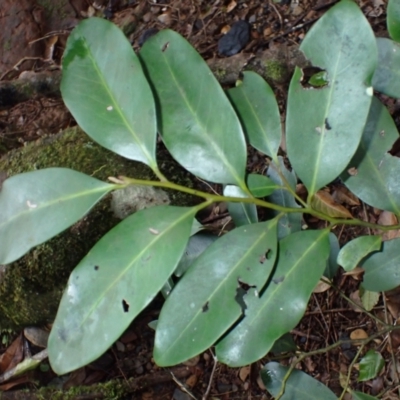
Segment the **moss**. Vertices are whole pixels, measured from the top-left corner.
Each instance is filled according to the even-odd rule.
[[[287,67],[284,63],[274,60],[267,60],[264,65],[265,67],[265,78],[276,83],[281,83],[286,82],[288,75],[288,71]]]
[[[119,222],[111,213],[109,195],[96,205],[87,216],[59,235],[47,242],[33,249],[19,260],[6,267],[0,267],[0,329],[11,328],[18,329],[23,326],[48,322],[54,319],[60,298],[71,271],[103,235]],[[155,178],[150,168],[141,163],[128,160],[113,153],[96,144],[77,127],[51,137],[44,138],[21,149],[12,151],[0,160],[0,170],[6,171],[9,176],[24,172],[51,167],[64,167],[77,170],[104,181],[110,176],[123,175],[147,180]],[[193,177],[176,164],[165,150],[158,153],[158,163],[163,173],[171,180],[189,187],[193,187]],[[199,203],[199,199],[179,192],[168,191],[172,205],[191,205]]]
[[[51,387],[43,387],[35,391],[35,395],[38,400],[46,400],[50,399],[55,400],[74,400],[80,396],[98,396],[98,397],[110,400],[117,400],[122,398],[131,392],[129,385],[129,381],[125,382],[117,380],[110,380],[110,381],[89,386],[75,386],[65,391],[55,389]]]

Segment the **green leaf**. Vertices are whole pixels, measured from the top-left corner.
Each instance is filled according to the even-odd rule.
[[[301,81],[301,70],[297,67],[290,84],[286,128],[286,136],[288,156],[294,169],[307,188],[310,196],[337,177],[344,169],[357,149],[368,113],[373,93],[370,81],[377,64],[376,41],[371,27],[361,11],[353,1],[343,0],[326,12],[307,34],[299,48],[313,65],[327,72],[328,85],[317,89],[303,87]]]
[[[360,265],[365,271],[363,281],[363,286],[366,290],[379,292],[380,291],[385,291],[390,290],[400,285],[400,269],[399,271],[400,255],[399,249],[400,243],[400,238],[396,238],[389,241],[383,241],[381,251],[373,253],[360,263]]]
[[[378,398],[371,396],[367,394],[365,394],[361,392],[357,392],[351,391],[352,399],[353,400],[378,400]]]
[[[159,129],[166,146],[174,158],[185,168],[192,173],[208,181],[227,184],[234,184],[245,190],[244,178],[246,162],[246,145],[244,135],[238,118],[230,102],[206,63],[193,47],[179,34],[170,30],[164,30],[147,40],[140,53],[140,58],[145,66],[145,70],[152,85],[159,112]]]
[[[249,174],[246,180],[249,190],[252,195],[257,198],[260,198],[271,195],[275,190],[281,188],[272,180],[263,175],[257,174]]]
[[[400,42],[400,2],[397,0],[389,0],[387,8],[387,27],[390,35],[392,39],[398,42]]]
[[[331,279],[335,276],[339,266],[337,262],[337,257],[340,250],[340,248],[338,240],[336,236],[333,232],[330,232],[329,237],[330,246],[330,250],[329,259],[328,259],[326,268],[323,275],[327,278]]]
[[[279,242],[279,253],[278,260],[271,279],[261,298],[254,289],[250,289],[244,300],[247,306],[244,318],[216,345],[216,353],[218,360],[232,367],[244,366],[260,359],[268,353],[277,339],[295,327],[302,317],[307,306],[308,300],[324,271],[329,254],[328,230],[297,232],[286,237]]]
[[[192,236],[191,236],[188,243],[183,256],[180,261],[174,273],[177,277],[181,277],[187,270],[190,266],[200,255],[204,251],[213,243],[218,239],[218,236],[205,232],[201,232],[197,234]]]
[[[400,215],[400,187],[398,178],[400,173],[400,161],[398,157],[392,156],[389,152],[399,135],[395,124],[388,111],[377,98],[374,97],[364,132],[358,150],[348,165],[347,172],[342,173],[341,177],[347,187],[358,197],[366,203],[374,207],[384,210],[391,211],[397,215]]]
[[[160,290],[173,272],[183,253],[189,237],[194,216],[198,208],[188,208],[168,206],[158,206],[136,212],[121,222],[104,236],[72,272],[62,299],[49,339],[49,356],[52,369],[60,375],[84,366],[97,358],[113,344],[134,319],[150,302]]]
[[[294,369],[286,382],[284,395],[279,400],[337,400],[336,395],[329,389],[320,382],[300,370]],[[283,384],[283,380],[289,368],[281,366],[278,362],[268,362],[261,371],[261,378],[269,393],[273,396],[277,396],[280,391]]]
[[[273,267],[277,251],[277,243],[276,234],[277,220],[275,220],[245,226],[237,228],[223,236],[209,247],[193,264],[178,283],[162,308],[156,332],[154,355],[155,362],[160,366],[175,365],[188,359],[200,353],[210,347],[240,316],[245,305],[243,299],[248,286],[254,286],[257,290],[261,289],[267,280]]]
[[[227,94],[235,108],[243,125],[246,134],[251,145],[261,152],[271,157],[272,159],[277,160],[277,153],[281,142],[282,130],[279,109],[274,93],[266,81],[259,75],[254,72],[248,71],[243,73],[244,78],[243,83],[236,87],[228,90]]]
[[[273,163],[270,164],[266,174],[269,178],[279,186],[284,186],[285,180],[294,193],[296,189],[297,179],[294,171],[289,171],[285,166],[283,158],[279,155],[278,160],[279,166]],[[302,216],[300,212],[298,213],[287,213],[282,217],[280,219],[278,225],[278,238],[281,239],[287,235],[301,230]],[[268,198],[269,202],[286,207],[297,208],[301,208],[296,202],[294,197],[287,189],[277,189]],[[279,214],[279,212],[271,210],[270,213],[274,216]]]
[[[370,311],[376,306],[379,301],[380,297],[380,293],[379,292],[375,292],[369,291],[364,289],[362,285],[360,285],[359,294],[360,292],[361,301],[363,306],[365,310]]]
[[[381,370],[384,365],[384,359],[380,353],[373,350],[369,350],[361,360],[359,364],[360,370],[358,381],[366,381],[375,378]]]
[[[79,220],[106,194],[119,186],[105,183],[81,173],[66,168],[49,168],[16,175],[4,181],[0,193],[0,264],[8,264],[18,259],[32,248],[48,240],[61,232]]]
[[[156,134],[156,118],[154,101],[151,90],[142,70],[140,63],[129,42],[122,32],[115,24],[100,18],[91,18],[83,21],[72,31],[68,38],[67,44],[63,57],[63,72],[61,86],[61,92],[65,103],[77,122],[90,137],[104,147],[126,158],[142,162],[148,165],[153,169],[157,169],[155,156]]]
[[[345,271],[350,271],[358,266],[358,265],[362,259],[372,252],[380,250],[382,242],[382,236],[377,236],[372,235],[370,236],[361,236],[354,239],[346,244],[339,252],[337,260],[338,264],[342,266]]]
[[[373,76],[372,83],[374,89],[391,97],[400,98],[400,44],[386,38],[377,38],[378,58],[378,65]]]
[[[283,353],[295,351],[297,348],[296,344],[291,334],[290,333],[286,333],[278,339],[275,342],[272,347],[270,351],[275,355],[281,354]]]
[[[248,203],[228,202],[228,210],[234,222],[236,227],[254,223],[258,222],[258,217],[256,205],[252,203]],[[249,197],[239,187],[231,185],[227,185],[224,189],[223,194],[228,197]]]

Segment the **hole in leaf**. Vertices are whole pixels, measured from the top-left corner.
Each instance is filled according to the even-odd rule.
[[[393,144],[392,148],[388,151],[388,153],[395,157],[400,157],[400,136]]]
[[[300,81],[303,88],[309,89],[314,88],[319,89],[324,87],[329,84],[328,76],[328,72],[318,67],[306,67],[302,69],[302,76]]]
[[[169,42],[167,42],[162,46],[161,51],[164,52],[168,49],[169,45]]]
[[[123,298],[122,303],[123,311],[126,312],[130,311],[129,310],[129,303],[124,299]]]
[[[203,305],[202,310],[202,312],[207,312],[209,309],[209,303],[208,301]]]
[[[99,266],[95,265],[97,266],[94,266],[94,270],[97,270],[95,271],[99,270]]]
[[[352,176],[356,176],[358,173],[358,172],[357,168],[353,167],[352,167],[347,170],[348,174]]]
[[[268,248],[265,253],[260,256],[259,261],[262,265],[266,260],[270,259],[272,253],[271,249]]]
[[[326,130],[331,130],[332,128],[328,121],[328,118],[325,118],[325,126]]]

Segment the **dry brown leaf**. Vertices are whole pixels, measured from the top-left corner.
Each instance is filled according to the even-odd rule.
[[[378,219],[378,224],[386,226],[392,225],[396,225],[398,224],[398,220],[394,213],[387,211],[382,211]],[[382,233],[382,240],[385,241],[400,237],[400,230],[382,231],[379,230],[378,233]]]
[[[239,376],[240,378],[243,382],[246,381],[246,380],[250,373],[250,365],[244,367],[242,367],[239,372]]]
[[[313,293],[322,293],[326,291],[330,288],[330,285],[324,281],[329,279],[324,277],[324,280],[320,280],[315,287],[313,291]]]
[[[314,195],[311,201],[311,205],[314,210],[322,212],[327,215],[331,217],[342,218],[353,218],[350,212],[343,206],[335,202],[331,195],[325,191],[321,190]]]
[[[6,350],[0,357],[0,373],[3,373],[15,367],[22,361],[24,357],[23,342],[23,337],[21,333]]]
[[[340,186],[333,192],[332,196],[335,201],[341,204],[346,204],[350,206],[356,206],[360,205],[360,202],[358,198],[348,189],[344,186]]]
[[[359,281],[362,277],[364,273],[364,269],[360,267],[357,267],[352,270],[344,273],[343,275],[354,277],[352,278]]]
[[[362,307],[362,302],[359,294],[359,290],[357,290],[353,292],[349,295],[350,299],[357,305],[353,305],[352,303],[349,303],[350,306],[354,311],[359,312],[363,312],[363,308],[359,308],[359,307],[355,306],[358,305],[361,307]]]
[[[226,12],[228,13],[232,11],[237,5],[237,4],[234,0],[230,2],[227,7]]]

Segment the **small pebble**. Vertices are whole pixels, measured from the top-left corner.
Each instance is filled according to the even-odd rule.
[[[246,45],[250,39],[250,25],[247,21],[241,20],[232,25],[232,26],[228,33],[221,37],[218,43],[218,51],[220,55],[229,56],[235,55],[241,51]]]

